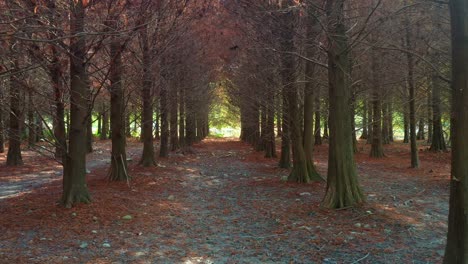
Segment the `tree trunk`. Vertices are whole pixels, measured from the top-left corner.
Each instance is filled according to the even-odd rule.
[[[393,103],[390,98],[390,103],[389,101],[387,105],[388,107],[388,130],[389,130],[388,134],[389,138],[389,142],[394,142],[394,138],[393,123]]]
[[[20,78],[19,73],[15,73],[18,69],[18,63],[19,62],[15,61],[12,75],[10,77],[10,117],[9,140],[7,157],[6,166],[18,166],[23,164],[21,152],[21,144],[20,123],[22,114],[20,108],[21,103],[20,90],[20,85],[18,78]]]
[[[282,93],[282,116],[281,121],[282,125],[281,134],[281,150],[279,164],[279,168],[291,168],[291,155],[290,151],[291,147],[290,142],[289,119],[289,107],[288,100],[287,89],[283,84]]]
[[[182,87],[180,87],[179,94],[179,144],[182,149],[185,145],[185,89]]]
[[[411,156],[411,168],[419,168],[419,161],[417,145],[416,130],[416,119],[415,96],[414,71],[414,58],[413,53],[407,52],[408,74],[407,79],[409,90],[409,120],[410,134]],[[406,48],[411,51],[412,45],[411,38],[410,26],[408,17],[405,17],[405,36]]]
[[[70,127],[69,136],[69,147],[67,155],[67,160],[64,166],[62,204],[69,209],[74,203],[89,203],[91,199],[86,182],[86,124],[88,104],[87,75],[85,66],[86,58],[86,48],[85,35],[81,34],[84,30],[84,25],[85,11],[81,1],[69,1],[71,10],[70,15],[70,35],[74,37],[70,38]]]
[[[178,97],[177,88],[175,85],[172,87],[170,87],[170,95],[169,99],[170,105],[170,147],[171,151],[175,151],[179,148],[178,131]]]
[[[152,89],[151,70],[151,61],[150,52],[147,33],[147,25],[141,29],[140,35],[143,46],[143,75],[142,98],[143,105],[142,108],[142,133],[143,149],[140,164],[145,167],[148,167],[156,165],[154,152],[153,137],[153,101],[151,87]]]
[[[34,148],[36,141],[36,122],[34,116],[34,111],[33,107],[34,103],[33,97],[32,90],[29,90],[28,93],[28,148],[30,149]]]
[[[388,111],[388,102],[384,102],[382,108],[382,143],[385,144],[390,144],[389,127],[391,126],[390,121],[390,114]]]
[[[420,117],[419,121],[418,125],[419,124],[417,136],[417,140],[424,140],[425,138],[425,122],[423,117]]]
[[[321,112],[320,114],[321,109],[320,104],[321,104],[320,99],[320,88],[318,88],[317,91],[317,93],[315,97],[315,105],[314,103],[315,109],[315,115],[314,134],[314,145],[322,145],[321,128]]]
[[[433,131],[433,124],[432,117],[433,113],[432,108],[432,93],[430,88],[427,95],[427,109],[426,107],[427,112],[426,113],[427,117],[428,131],[427,142],[429,145],[432,141]]]
[[[102,118],[102,128],[100,136],[100,139],[103,140],[108,139],[109,131],[109,125],[108,110],[106,104],[103,104],[102,106],[102,110],[101,114]]]
[[[368,132],[367,125],[368,127],[367,120],[367,108],[368,108],[367,104],[367,100],[365,98],[363,101],[363,106],[362,123],[362,132],[360,138],[361,139],[367,139],[368,137]]]
[[[373,130],[373,111],[372,107],[369,107],[367,112],[368,112],[367,120],[368,128],[368,136],[366,142],[366,144],[372,144]],[[370,105],[370,103],[367,104]]]
[[[111,136],[112,145],[111,156],[111,166],[109,170],[109,180],[114,181],[129,181],[130,177],[128,173],[128,169],[126,157],[126,146],[125,123],[125,105],[122,81],[123,70],[122,63],[122,45],[120,42],[119,37],[115,36],[111,39],[110,48],[110,70],[109,75],[111,100],[110,113],[110,120],[112,133]],[[113,30],[118,30],[118,22],[119,18],[117,16],[111,17],[108,23],[110,28]]]
[[[91,153],[93,152],[93,148],[92,145],[93,141],[92,120],[92,107],[91,104],[88,108],[87,123],[87,127],[86,131],[87,131],[86,137],[87,153]],[[88,98],[91,98],[91,94],[90,92],[90,97]]]
[[[324,207],[333,208],[340,208],[352,206],[361,203],[365,199],[358,182],[357,172],[354,158],[351,128],[351,119],[349,106],[350,96],[350,86],[348,77],[350,70],[350,61],[348,57],[349,48],[347,43],[346,30],[344,23],[344,0],[329,0],[326,4],[326,10],[328,19],[329,31],[328,69],[329,85],[329,95],[330,135],[327,186],[325,196],[322,203]]]
[[[439,81],[438,76],[434,75],[432,78],[432,115],[433,113],[432,120],[432,138],[430,150],[433,151],[445,151],[447,150],[443,133],[442,125],[441,108],[441,89]]]
[[[330,116],[329,109],[329,98],[325,99],[325,110],[326,108],[325,114],[323,117],[323,124],[324,122],[323,129],[323,139],[328,139],[329,137],[329,120]]]
[[[377,61],[375,50],[372,54],[372,61],[371,65],[373,84],[373,96],[372,100],[373,114],[372,127],[373,125],[372,132],[372,143],[371,148],[370,157],[379,158],[384,157],[382,139],[382,110],[381,91],[381,87],[379,79],[377,72],[378,68],[381,68],[377,65]]]
[[[467,215],[468,197],[467,187],[468,175],[468,81],[468,18],[468,2],[465,0],[450,0],[452,39],[452,126],[451,132],[452,140],[452,161],[450,195],[450,199],[447,242],[443,264],[464,264],[468,262],[468,219]]]
[[[274,128],[275,116],[275,112],[274,108],[275,104],[275,98],[273,93],[271,93],[267,95],[266,109],[266,114],[267,116],[265,130],[266,128],[265,135],[265,157],[268,158],[275,158],[277,157],[276,150],[275,133]]]
[[[161,130],[160,149],[159,156],[162,157],[168,157],[168,152],[169,134],[168,113],[169,113],[168,109],[167,94],[167,89],[168,89],[164,84],[160,89],[160,106],[161,126]]]

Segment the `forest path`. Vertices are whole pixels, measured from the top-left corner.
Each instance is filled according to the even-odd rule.
[[[106,166],[94,169],[88,183],[94,201],[88,205],[79,205],[69,210],[63,209],[55,203],[61,192],[60,181],[53,181],[29,193],[0,200],[0,263],[163,263],[439,263],[442,257],[446,229],[447,199],[447,157],[421,153],[424,170],[408,170],[405,164],[407,157],[399,154],[400,144],[392,145],[385,160],[368,159],[367,149],[363,149],[357,158],[361,182],[368,198],[368,203],[360,207],[337,211],[321,208],[320,204],[325,188],[325,183],[297,184],[282,181],[289,170],[277,169],[277,159],[265,159],[262,152],[256,152],[248,145],[237,140],[208,139],[194,146],[194,154],[186,155],[174,153],[167,159],[158,159],[158,167],[144,168],[133,163],[129,166],[132,182],[110,183],[105,180]],[[326,145],[317,147],[315,157],[318,169],[324,176],[326,171],[327,149]],[[135,156],[142,143],[130,141],[129,149]]]
[[[5,167],[5,157],[0,157],[1,170],[0,177],[0,200],[25,194],[53,181],[61,181],[63,172],[61,164],[52,160],[48,157],[39,155],[37,152],[30,150],[25,150],[22,152],[23,160],[25,165],[16,167]],[[101,169],[110,165],[110,155],[111,143],[108,139],[107,141],[99,141],[93,145],[93,152],[87,155],[87,173],[89,174],[96,169]],[[132,146],[127,150],[128,156],[131,160],[140,158],[141,152],[141,147]]]

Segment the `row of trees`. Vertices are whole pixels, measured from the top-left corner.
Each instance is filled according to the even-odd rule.
[[[109,180],[126,181],[132,179],[128,173],[126,153],[126,137],[132,133],[131,122],[136,126],[132,130],[140,130],[143,150],[140,162],[143,166],[156,166],[154,136],[160,137],[159,157],[167,157],[171,150],[189,151],[192,144],[203,139],[208,133],[208,118],[213,87],[209,84],[216,74],[214,64],[220,62],[215,57],[206,55],[209,46],[203,46],[202,24],[205,17],[214,11],[214,7],[203,1],[196,2],[168,0],[154,1],[149,0],[133,1],[119,0],[99,1],[51,0],[41,1],[13,0],[0,3],[0,9],[5,11],[0,14],[0,40],[3,48],[0,54],[1,78],[0,144],[2,153],[4,135],[8,136],[7,166],[17,166],[22,164],[21,148],[24,135],[28,136],[29,147],[46,154],[52,155],[64,166],[62,203],[66,208],[81,202],[88,203],[91,199],[86,183],[86,154],[92,151],[93,127],[97,122],[98,132],[101,139],[111,138],[112,146]]]

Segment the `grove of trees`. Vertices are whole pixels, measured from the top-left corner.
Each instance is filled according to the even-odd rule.
[[[0,154],[7,150],[6,166],[23,166],[22,151],[27,148],[54,159],[63,166],[63,192],[60,203],[67,208],[92,201],[86,179],[86,155],[93,151],[93,141],[110,139],[112,147],[108,175],[110,181],[131,181],[126,148],[126,138],[135,137],[144,143],[139,165],[146,167],[157,166],[157,159],[169,157],[171,152],[193,153],[192,145],[206,138],[210,133],[215,102],[227,103],[231,114],[238,114],[241,140],[248,143],[257,151],[263,151],[266,158],[278,159],[278,167],[290,170],[287,181],[298,183],[327,181],[322,206],[335,209],[353,207],[365,202],[354,157],[358,151],[357,139],[370,143],[370,157],[385,160],[384,146],[398,140],[410,145],[411,156],[407,167],[416,168],[421,166],[418,155],[422,148],[435,152],[453,151],[448,241],[444,263],[468,263],[467,179],[468,173],[468,2],[464,0],[439,1],[433,0],[255,0],[190,1],[186,0],[4,0],[0,5]],[[314,164],[314,146],[326,143],[329,149],[327,175],[320,175]]]

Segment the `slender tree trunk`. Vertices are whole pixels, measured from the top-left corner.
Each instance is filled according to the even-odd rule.
[[[281,124],[282,122],[281,137],[281,151],[279,163],[279,168],[291,168],[291,152],[290,154],[291,147],[290,142],[289,119],[289,107],[288,100],[287,89],[283,84],[282,93],[282,117]]]
[[[277,112],[276,110],[276,120],[277,132],[276,136],[279,138],[283,137],[282,136],[282,115],[281,111],[282,107],[282,97],[280,96],[276,96],[275,99]]]
[[[393,123],[393,103],[390,98],[390,100],[387,105],[388,107],[388,130],[389,142],[394,142],[394,138]]]
[[[404,136],[403,143],[409,143],[410,138],[409,119],[409,105],[408,107],[405,103],[403,106],[403,112],[404,130]],[[406,97],[405,95],[405,101],[408,97],[409,98],[408,94]],[[406,90],[407,90],[406,86],[405,89]]]
[[[142,135],[143,147],[142,156],[140,162],[141,166],[147,167],[156,165],[154,152],[153,137],[153,101],[151,87],[152,89],[151,68],[151,59],[147,33],[147,25],[141,29],[140,35],[143,46],[143,75],[142,98],[143,105],[142,110]]]
[[[102,116],[100,112],[98,112],[97,115],[97,134],[100,135],[101,135],[102,131]]]
[[[328,139],[329,137],[329,120],[330,116],[329,109],[329,100],[328,97],[325,101],[325,110],[326,108],[325,114],[323,117],[323,124],[324,122],[323,129],[323,137],[324,139]]]
[[[34,108],[33,110],[34,104],[33,95],[31,90],[29,91],[28,92],[28,148],[32,149],[35,145],[36,141],[36,122],[34,116]]]
[[[361,139],[367,139],[368,137],[368,132],[367,125],[368,127],[367,120],[367,111],[368,107],[367,105],[367,101],[365,98],[363,101],[363,106],[362,123],[362,132],[360,138]]]
[[[417,136],[417,140],[424,140],[425,138],[425,122],[423,117],[420,117],[419,121],[418,125],[419,124]]]
[[[377,72],[378,68],[380,68],[377,64],[377,60],[375,52],[373,52],[371,65],[373,84],[373,96],[372,101],[373,111],[373,115],[372,126],[373,124],[372,133],[372,142],[370,156],[375,158],[379,158],[384,157],[382,139],[382,110],[381,91],[381,87],[379,79]]]
[[[266,113],[267,117],[265,130],[265,157],[268,158],[275,158],[277,157],[276,150],[275,133],[274,128],[275,116],[275,112],[274,108],[275,104],[275,98],[273,93],[271,93],[267,95],[266,109]]]
[[[67,160],[65,164],[63,179],[63,192],[61,201],[64,206],[69,208],[76,203],[89,203],[91,199],[86,183],[86,123],[88,103],[87,76],[85,65],[86,57],[86,48],[85,35],[81,34],[84,30],[85,11],[81,1],[69,1],[71,7],[70,18],[70,35],[73,36],[70,40],[70,119],[69,142],[69,147],[67,155]]]
[[[108,139],[109,131],[109,125],[108,110],[106,104],[103,104],[102,106],[102,110],[101,114],[102,118],[102,130],[100,135],[100,139],[103,140]]]
[[[318,88],[317,91],[317,93],[315,97],[315,105],[314,103],[315,109],[315,115],[314,134],[314,145],[322,145],[321,128],[321,112],[320,114],[321,109],[320,104],[321,104],[320,97],[320,88]]]
[[[177,88],[178,87],[174,86],[170,88],[170,95],[169,99],[170,103],[170,147],[171,151],[175,151],[179,148],[178,127],[178,97]]]
[[[427,117],[428,131],[427,142],[429,145],[432,141],[433,132],[433,128],[432,123],[433,125],[432,117],[433,113],[432,108],[432,93],[430,88],[427,95],[427,109],[426,107],[427,112],[426,113]]]
[[[433,151],[445,151],[447,150],[443,133],[442,125],[441,110],[441,93],[440,95],[441,89],[440,84],[437,76],[432,76],[432,115],[433,113],[432,120],[432,138],[430,150]]]
[[[22,114],[20,108],[21,103],[20,90],[20,84],[18,78],[20,78],[19,73],[16,72],[18,68],[18,64],[17,60],[13,63],[14,67],[12,75],[10,77],[10,116],[9,139],[7,158],[6,165],[9,166],[16,166],[23,165],[22,157],[21,152],[21,137],[20,122],[22,118]]]
[[[159,156],[162,157],[168,157],[169,130],[168,117],[169,112],[168,110],[167,93],[167,89],[168,89],[164,84],[160,89],[160,105],[161,127],[161,132],[160,149]]]
[[[122,50],[123,48],[119,37],[115,36],[111,39],[110,48],[110,59],[111,59],[109,76],[110,84],[111,103],[110,110],[110,120],[112,133],[111,136],[112,143],[111,158],[111,165],[109,171],[109,180],[114,181],[129,181],[130,177],[128,173],[128,169],[126,155],[125,115],[125,104],[123,87],[122,82],[123,69],[122,64]],[[116,16],[110,18],[108,23],[110,28],[113,30],[118,30],[118,17]]]
[[[155,108],[155,134],[154,136],[156,140],[160,140],[160,101],[156,99]]]
[[[411,156],[411,168],[419,168],[419,161],[417,145],[416,130],[416,118],[415,95],[414,72],[414,58],[413,53],[407,52],[408,74],[407,79],[409,90],[409,120],[410,134]],[[411,38],[410,26],[408,17],[405,17],[405,42],[407,50],[411,50],[412,46]]]
[[[369,107],[368,110],[367,122],[368,126],[368,136],[366,142],[366,144],[372,144],[373,130],[373,111],[372,107]],[[370,103],[367,104],[370,105]]]
[[[326,4],[326,11],[328,19],[329,31],[328,69],[329,83],[329,96],[330,104],[329,109],[330,119],[330,135],[327,186],[325,196],[322,203],[325,207],[334,208],[340,208],[352,206],[363,202],[365,198],[358,182],[357,172],[354,157],[351,127],[351,119],[349,106],[350,96],[350,86],[348,77],[350,70],[350,61],[348,55],[349,48],[347,43],[346,30],[344,23],[344,0],[329,0]]]
[[[185,89],[182,87],[180,87],[179,94],[179,144],[181,148],[185,147],[185,100]]]
[[[464,264],[468,263],[468,218],[467,214],[468,208],[468,194],[467,190],[468,182],[468,88],[468,4],[466,0],[450,0],[452,39],[452,121],[451,133],[452,139],[452,162],[450,192],[450,199],[447,242],[443,264]]]

